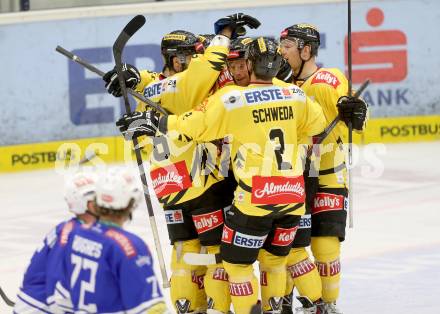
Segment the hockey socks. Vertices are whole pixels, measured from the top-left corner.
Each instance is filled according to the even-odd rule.
[[[296,287],[300,296],[303,296],[314,302],[320,299],[322,295],[322,288],[320,276],[314,263],[310,259],[308,253],[305,248],[294,248],[290,250],[287,261],[287,269],[286,296],[290,294],[295,286]]]
[[[266,312],[276,313],[281,311],[282,299],[285,293],[286,273],[286,266],[287,256],[276,256],[263,249],[261,249],[258,256],[258,260],[260,264],[260,280],[262,301],[263,313]]]
[[[238,314],[249,314],[252,308],[258,301],[259,288],[258,281],[253,272],[253,266],[244,264],[232,264],[227,262],[223,262],[223,265],[229,277],[229,290],[235,313]]]
[[[312,237],[311,248],[315,258],[315,262],[322,281],[322,300],[327,303],[335,302],[339,296],[340,284],[340,243],[338,237]]]
[[[195,266],[184,263],[183,258],[183,254],[187,252],[199,253],[201,248],[200,243],[198,239],[193,239],[174,243],[172,254],[171,268],[172,272],[171,279],[171,300],[176,309],[177,313],[186,313],[196,311],[206,311],[207,306],[206,295],[204,289],[203,278],[206,270],[206,266]]]
[[[208,298],[208,309],[213,309],[219,312],[226,313],[229,311],[231,303],[231,298],[229,292],[229,288],[228,275],[225,269],[222,264],[215,264],[213,265],[208,265],[207,268],[206,274],[204,278],[205,291]],[[207,254],[216,254],[220,252],[220,246],[207,246]]]

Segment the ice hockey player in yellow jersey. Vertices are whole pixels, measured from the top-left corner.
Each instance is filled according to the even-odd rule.
[[[287,265],[287,270],[286,295],[283,300],[283,313],[292,313],[292,302],[290,293],[295,285],[301,296],[306,296],[313,302],[319,303],[322,293],[321,280],[316,267],[309,257],[305,247],[310,246],[311,230],[311,223],[310,206],[306,205],[306,214],[301,216],[300,223],[293,242]],[[248,86],[250,79],[250,75],[247,64],[247,55],[246,53],[250,38],[232,40],[227,62],[228,68],[237,86]],[[277,77],[281,74],[281,78],[285,79],[286,75],[292,72],[289,64],[283,58],[284,69],[288,68],[287,73],[280,73],[283,69],[278,72]],[[280,86],[287,86],[284,82],[274,78],[272,84]],[[300,135],[299,144],[307,144],[307,139],[301,139]]]
[[[319,305],[318,313],[336,314],[342,312],[336,308],[335,304],[339,294],[340,270],[340,242],[344,241],[345,235],[347,194],[346,169],[344,151],[342,146],[348,133],[346,124],[352,122],[354,130],[362,131],[366,120],[367,106],[363,100],[352,97],[346,97],[348,90],[348,81],[342,72],[335,68],[318,68],[316,61],[320,40],[318,29],[311,24],[295,24],[285,29],[281,34],[281,53],[292,69],[293,82],[302,88],[308,96],[314,99],[322,108],[328,125],[335,117],[340,116],[341,121],[322,143],[319,150],[319,158],[315,167],[319,177],[315,188],[311,187],[309,192],[314,194],[311,200],[312,226],[312,237],[311,244],[316,266],[321,277],[322,287],[322,298],[324,303]],[[304,309],[304,313],[315,313],[312,309],[317,307],[312,304],[307,304],[308,312]]]
[[[272,39],[260,37],[252,42],[249,49],[248,66],[251,72],[251,83],[247,86],[226,86],[210,97],[198,111],[191,111],[179,116],[159,117],[154,111],[149,111],[138,123],[137,131],[152,136],[156,134],[157,128],[164,134],[176,131],[187,136],[195,141],[209,141],[227,136],[230,147],[233,172],[238,185],[235,191],[233,206],[229,212],[223,231],[221,247],[221,254],[224,266],[229,276],[229,288],[235,312],[239,314],[249,313],[252,306],[257,302],[259,291],[258,279],[254,276],[252,264],[258,259],[260,263],[263,312],[268,313],[281,311],[281,300],[285,292],[286,258],[297,229],[300,217],[304,212],[305,191],[302,175],[302,164],[298,160],[297,133],[304,133],[310,136],[318,134],[323,130],[325,123],[320,107],[307,99],[303,91],[294,85],[283,87],[273,85],[272,80],[278,71],[282,59],[278,52],[278,45]]]
[[[229,283],[227,273],[222,263],[207,265],[206,273],[204,278],[205,290],[209,298],[208,312],[212,314],[219,313],[228,313],[231,305],[231,299],[229,291]],[[245,61],[244,55],[248,44],[253,40],[248,37],[244,38],[237,38],[231,41],[229,53],[227,59],[227,67],[223,69],[217,81],[214,91],[215,91],[228,85],[235,84],[246,87],[249,83],[249,74],[247,68],[243,71],[239,65]],[[220,238],[217,245],[208,247],[208,253],[220,253]],[[229,155],[224,151],[219,152],[225,157],[221,159],[225,165],[230,166]],[[232,180],[236,187],[236,182],[231,172],[227,174],[230,176],[224,180]],[[223,149],[227,144],[223,141],[218,141]],[[242,78],[247,78],[243,82]]]
[[[202,297],[203,285],[204,267],[188,265],[183,262],[182,257],[186,252],[200,252],[202,245],[209,248],[220,241],[223,223],[223,208],[231,204],[232,193],[235,183],[231,180],[226,181],[218,172],[215,162],[217,147],[212,144],[199,144],[187,141],[182,137],[167,137],[159,135],[144,142],[150,158],[151,166],[150,174],[155,192],[165,211],[170,240],[173,245],[171,288],[171,299],[178,313],[198,312],[206,311],[206,297]],[[180,114],[193,108],[206,98],[224,66],[229,44],[229,37],[233,36],[238,26],[255,27],[255,18],[242,14],[236,14],[219,20],[223,23],[223,27],[218,28],[219,35],[213,38],[210,45],[202,55],[190,55],[184,53],[199,44],[193,35],[187,32],[175,31],[163,37],[162,50],[166,67],[161,75],[144,87],[142,79],[134,88],[141,90],[144,96],[158,103],[170,113]],[[133,114],[124,116],[116,123],[125,135],[138,136],[138,134],[129,130],[131,124],[145,113],[146,106],[141,102]],[[168,69],[173,69],[175,74],[165,78]]]
[[[171,265],[171,299],[177,313],[202,312],[206,311],[207,305],[203,282],[205,267],[187,265],[182,261],[182,257],[185,252],[200,252],[201,246],[196,228],[192,220],[192,211],[201,207],[200,196],[218,181],[213,177],[208,175],[206,179],[202,177],[198,171],[198,186],[194,188],[191,179],[196,179],[191,167],[196,144],[177,141],[170,141],[162,135],[151,139],[141,140],[144,152],[148,153],[148,159],[153,162],[150,174],[157,197],[164,207],[170,241],[173,246]],[[219,72],[217,66],[221,67],[226,54],[229,41],[227,37],[217,37],[218,43],[207,50],[205,55],[195,55],[198,42],[194,34],[181,30],[177,30],[165,35],[161,43],[161,50],[164,61],[164,70],[160,73],[146,71],[138,71],[129,66],[124,74],[137,73],[137,84],[131,87],[144,94],[147,98],[160,103],[167,111],[179,113],[192,108],[190,97],[200,101],[207,96],[211,86],[215,81]],[[223,220],[216,216],[221,208],[230,204],[226,197],[224,205],[211,198],[211,203],[204,201],[204,205],[212,211],[214,205],[219,207],[214,215],[217,219],[217,224],[222,225]],[[110,94],[113,88],[119,96],[119,86],[109,82],[109,89]],[[137,114],[146,109],[144,103],[138,103]],[[214,226],[209,234],[221,232],[221,226]],[[177,110],[179,105],[189,106],[182,111]],[[129,87],[131,77],[127,75],[125,79]],[[177,97],[173,94],[178,90],[180,92]],[[179,97],[179,103],[174,99]],[[200,78],[199,73],[204,74]],[[163,93],[164,99],[160,99]]]

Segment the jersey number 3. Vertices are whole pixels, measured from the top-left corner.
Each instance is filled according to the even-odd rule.
[[[286,161],[283,161],[283,155],[285,150],[284,133],[282,129],[278,128],[275,129],[271,129],[269,133],[269,137],[274,147],[274,151],[277,163],[278,169],[279,170],[285,170],[292,169],[292,164]]]

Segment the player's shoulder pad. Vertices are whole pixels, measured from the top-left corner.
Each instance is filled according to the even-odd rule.
[[[297,100],[299,97],[299,100],[304,100],[306,99],[306,95],[303,89],[296,85],[292,84],[289,85],[289,86],[282,88],[285,89],[287,88],[291,93],[297,97]]]
[[[305,92],[299,87],[298,86],[291,83],[287,83],[283,81],[276,78],[273,78],[272,82],[274,86],[281,88],[282,92],[282,93],[288,100],[289,96],[293,96],[291,98],[297,101],[304,102],[305,102],[306,98]]]
[[[234,84],[230,84],[232,85],[227,85],[220,89],[216,91],[217,92],[213,94],[212,97],[220,97],[222,95],[229,93],[231,91],[237,90],[241,90],[244,88]]]
[[[145,244],[139,237],[129,232],[122,229],[113,228],[109,228],[104,232],[104,236],[109,239],[109,241],[115,244],[120,248],[122,252],[127,258],[131,258],[137,256],[139,252],[144,250]]]
[[[181,78],[185,71],[175,74],[162,80],[155,80],[146,85],[143,90],[143,94],[145,97],[157,102],[158,102],[160,98],[163,93],[173,93],[177,91],[177,83]]]
[[[311,79],[311,85],[320,84],[320,85],[330,87],[334,89],[337,89],[346,79],[344,75],[339,69],[335,68],[321,68],[315,73]]]
[[[278,86],[285,87],[287,87],[294,84],[291,83],[288,83],[279,79],[275,77],[272,80],[273,85]]]
[[[172,82],[176,82],[180,80],[184,77],[186,77],[188,72],[188,68],[183,71],[179,72],[178,72],[164,79],[163,81],[168,81],[167,85],[170,86],[174,85],[176,84]],[[188,67],[192,64],[190,62],[190,64]]]
[[[142,82],[144,79],[147,84],[153,80],[158,80],[160,75],[160,73],[148,70],[142,70],[140,71],[140,75]]]
[[[68,243],[69,236],[76,226],[80,225],[79,221],[75,219],[71,219],[71,220],[66,221],[58,225],[60,228],[58,234],[59,241],[59,245],[64,246]]]
[[[208,109],[208,104],[219,101],[225,105],[226,105],[224,98],[226,98],[222,95],[228,94],[229,91],[234,91],[238,87],[234,84],[232,85],[226,85],[221,88],[216,90],[213,94],[203,100],[201,104],[197,105],[194,109],[194,111],[199,111],[204,112]]]
[[[227,85],[219,90],[209,98],[215,101],[219,100],[224,106],[227,110],[231,110],[236,108],[241,107],[245,104],[245,100],[242,91],[245,88],[235,85]]]
[[[207,97],[205,100],[203,100],[201,104],[197,105],[194,109],[194,111],[197,111],[206,112],[208,101],[209,101]],[[190,116],[192,112],[191,111],[183,115],[183,119],[184,119]]]

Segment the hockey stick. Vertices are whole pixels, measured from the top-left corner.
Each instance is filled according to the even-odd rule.
[[[84,156],[78,163],[80,165],[81,165],[85,164],[89,162],[93,159],[98,156],[98,153],[94,151],[89,154],[88,155],[88,151],[87,150]]]
[[[183,255],[183,259],[186,264],[193,265],[211,265],[218,264],[222,262],[222,259],[220,253],[213,254],[193,253],[186,253]]]
[[[113,46],[113,53],[116,66],[116,70],[124,100],[126,112],[127,114],[131,113],[131,110],[127,94],[127,89],[122,74],[122,53],[125,46],[128,41],[134,34],[137,31],[145,24],[145,17],[141,15],[137,15],[130,21],[122,31],[116,40]],[[164,289],[170,287],[167,274],[162,249],[161,251],[161,246],[153,209],[149,194],[146,176],[144,171],[142,158],[137,138],[132,139],[135,150],[136,159],[142,183],[145,200],[147,206],[151,228],[152,230],[154,240],[163,282],[162,285]]]
[[[7,297],[7,296],[1,287],[0,288],[0,295],[3,300],[8,306],[13,307],[14,307],[15,303]]]
[[[75,62],[81,65],[90,71],[102,77],[103,77],[105,73],[88,62],[82,59],[78,56],[58,45],[55,50],[60,53]],[[168,112],[158,104],[145,97],[141,94],[131,89],[127,89],[127,92],[134,97],[138,99],[147,104],[161,113],[168,116]]]
[[[352,137],[353,131],[352,124],[350,121],[348,124],[348,163],[349,167],[347,168],[348,174],[348,187],[349,209],[349,228],[353,228],[353,214],[354,216],[353,209],[353,185],[352,172],[351,168],[353,163],[352,162],[352,144],[353,140]],[[348,96],[350,97],[352,94],[352,54],[351,47],[352,41],[351,34],[352,36],[351,27],[351,0],[348,0],[348,31],[347,38],[348,74]]]

